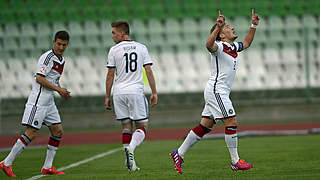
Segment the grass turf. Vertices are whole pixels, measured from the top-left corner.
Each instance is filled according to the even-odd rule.
[[[189,150],[185,157],[183,166],[184,174],[180,176],[174,169],[172,161],[169,157],[169,151],[177,148],[183,141],[156,141],[146,142],[137,148],[135,153],[137,165],[141,168],[141,171],[129,173],[124,164],[125,155],[121,150],[115,153],[85,164],[65,170],[66,175],[52,176],[47,176],[39,179],[65,179],[84,180],[88,179],[92,180],[99,179],[128,179],[132,180],[137,179],[199,179],[240,179],[238,180],[256,179],[320,179],[320,157],[317,152],[320,152],[320,135],[308,135],[304,136],[282,136],[241,138],[239,142],[239,146],[238,150],[241,158],[254,163],[255,167],[251,170],[234,172],[230,169],[230,159],[223,139],[215,140],[203,140]],[[119,144],[105,144],[103,145],[88,145],[65,147],[61,147],[58,152],[54,163],[57,168],[71,164],[98,154],[122,146]],[[46,148],[25,150],[17,159],[14,164],[14,171],[18,179],[26,179],[39,174],[45,157]],[[0,159],[4,158],[9,152],[0,152]],[[0,172],[0,179],[7,179],[3,172]]]

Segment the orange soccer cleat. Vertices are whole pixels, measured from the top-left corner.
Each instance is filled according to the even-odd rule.
[[[52,167],[48,169],[42,168],[41,173],[44,175],[63,175],[66,173],[62,172],[61,172],[57,170],[52,166]]]
[[[12,165],[7,166],[3,163],[5,162],[3,160],[0,164],[0,167],[3,171],[8,177],[15,177],[17,176],[13,173],[12,169]]]
[[[231,169],[235,171],[239,170],[243,170],[244,171],[249,169],[255,166],[253,165],[255,164],[245,162],[244,160],[240,160],[235,164],[231,163]]]

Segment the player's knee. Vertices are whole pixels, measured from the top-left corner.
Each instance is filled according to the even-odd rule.
[[[135,122],[135,126],[138,127],[144,127],[146,129],[148,127],[148,123],[146,122]]]
[[[31,140],[35,139],[38,134],[38,130],[30,126],[27,126],[27,128],[25,132],[25,135]]]
[[[238,125],[236,117],[231,117],[233,118],[228,118],[224,120],[223,121],[225,126],[237,126]]]
[[[64,134],[63,129],[59,129],[61,128],[57,129],[53,132],[52,133],[53,136],[58,137],[62,137],[63,134],[63,132]]]
[[[207,128],[211,128],[209,129],[213,128],[214,122],[214,120],[209,118],[205,118],[203,117],[200,123],[201,125]]]

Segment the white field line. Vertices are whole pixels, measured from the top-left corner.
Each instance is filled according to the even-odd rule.
[[[121,150],[122,148],[123,147],[119,148],[118,148],[110,150],[100,154],[98,154],[89,158],[83,160],[66,166],[59,168],[56,170],[63,171],[69,169],[73,167],[77,167],[78,166],[89,162],[103,157],[109,155],[110,155],[116,152]],[[35,180],[40,178],[44,176],[47,176],[45,175],[38,175],[27,179],[25,180]]]

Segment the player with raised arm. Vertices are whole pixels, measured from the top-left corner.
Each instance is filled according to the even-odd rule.
[[[60,31],[55,34],[53,42],[53,48],[40,56],[37,66],[37,71],[32,85],[32,89],[25,107],[24,114],[22,120],[22,125],[26,126],[25,132],[18,139],[12,148],[8,156],[0,163],[0,167],[8,177],[16,177],[12,170],[12,164],[15,159],[26,147],[31,141],[35,139],[38,133],[43,124],[48,126],[52,136],[49,139],[46,157],[41,173],[47,175],[66,174],[55,169],[52,164],[63,133],[60,116],[54,101],[54,91],[58,92],[63,99],[68,99],[71,97],[70,93],[67,89],[60,87],[59,80],[64,68],[65,60],[63,56],[62,56],[68,45],[69,41],[69,34],[65,31]]]
[[[106,109],[111,110],[110,100],[111,90],[113,85],[113,98],[114,108],[117,120],[121,121],[122,127],[122,141],[126,157],[126,164],[129,171],[136,171],[140,170],[135,163],[134,152],[135,148],[142,143],[145,138],[148,122],[148,103],[146,98],[144,95],[143,72],[143,66],[145,69],[147,77],[152,93],[150,99],[150,105],[155,106],[158,102],[158,100],[155,81],[151,67],[152,63],[146,46],[140,43],[131,40],[129,34],[129,23],[122,21],[121,21],[111,23],[112,29],[112,38],[116,44],[116,45],[110,48],[108,56],[107,65],[108,70],[106,80],[106,90],[105,105]],[[133,133],[133,121],[135,124],[136,130]],[[114,76],[116,73],[115,82],[114,80]]]
[[[221,120],[225,126],[225,141],[231,157],[231,168],[234,170],[247,170],[255,166],[240,159],[237,150],[238,143],[237,132],[237,123],[236,114],[231,101],[229,97],[233,80],[238,66],[238,58],[237,60],[238,53],[250,46],[253,40],[256,29],[259,22],[259,16],[255,14],[252,8],[251,27],[243,42],[235,42],[237,35],[233,27],[225,23],[225,17],[219,12],[219,16],[217,19],[217,23],[212,27],[210,35],[206,43],[206,47],[211,54],[211,75],[208,81],[204,92],[205,106],[202,112],[202,118],[200,124],[191,130],[182,144],[178,149],[170,152],[170,155],[174,163],[175,169],[182,175],[182,168],[183,158],[188,149],[198,142],[206,134],[210,132],[216,120]]]

